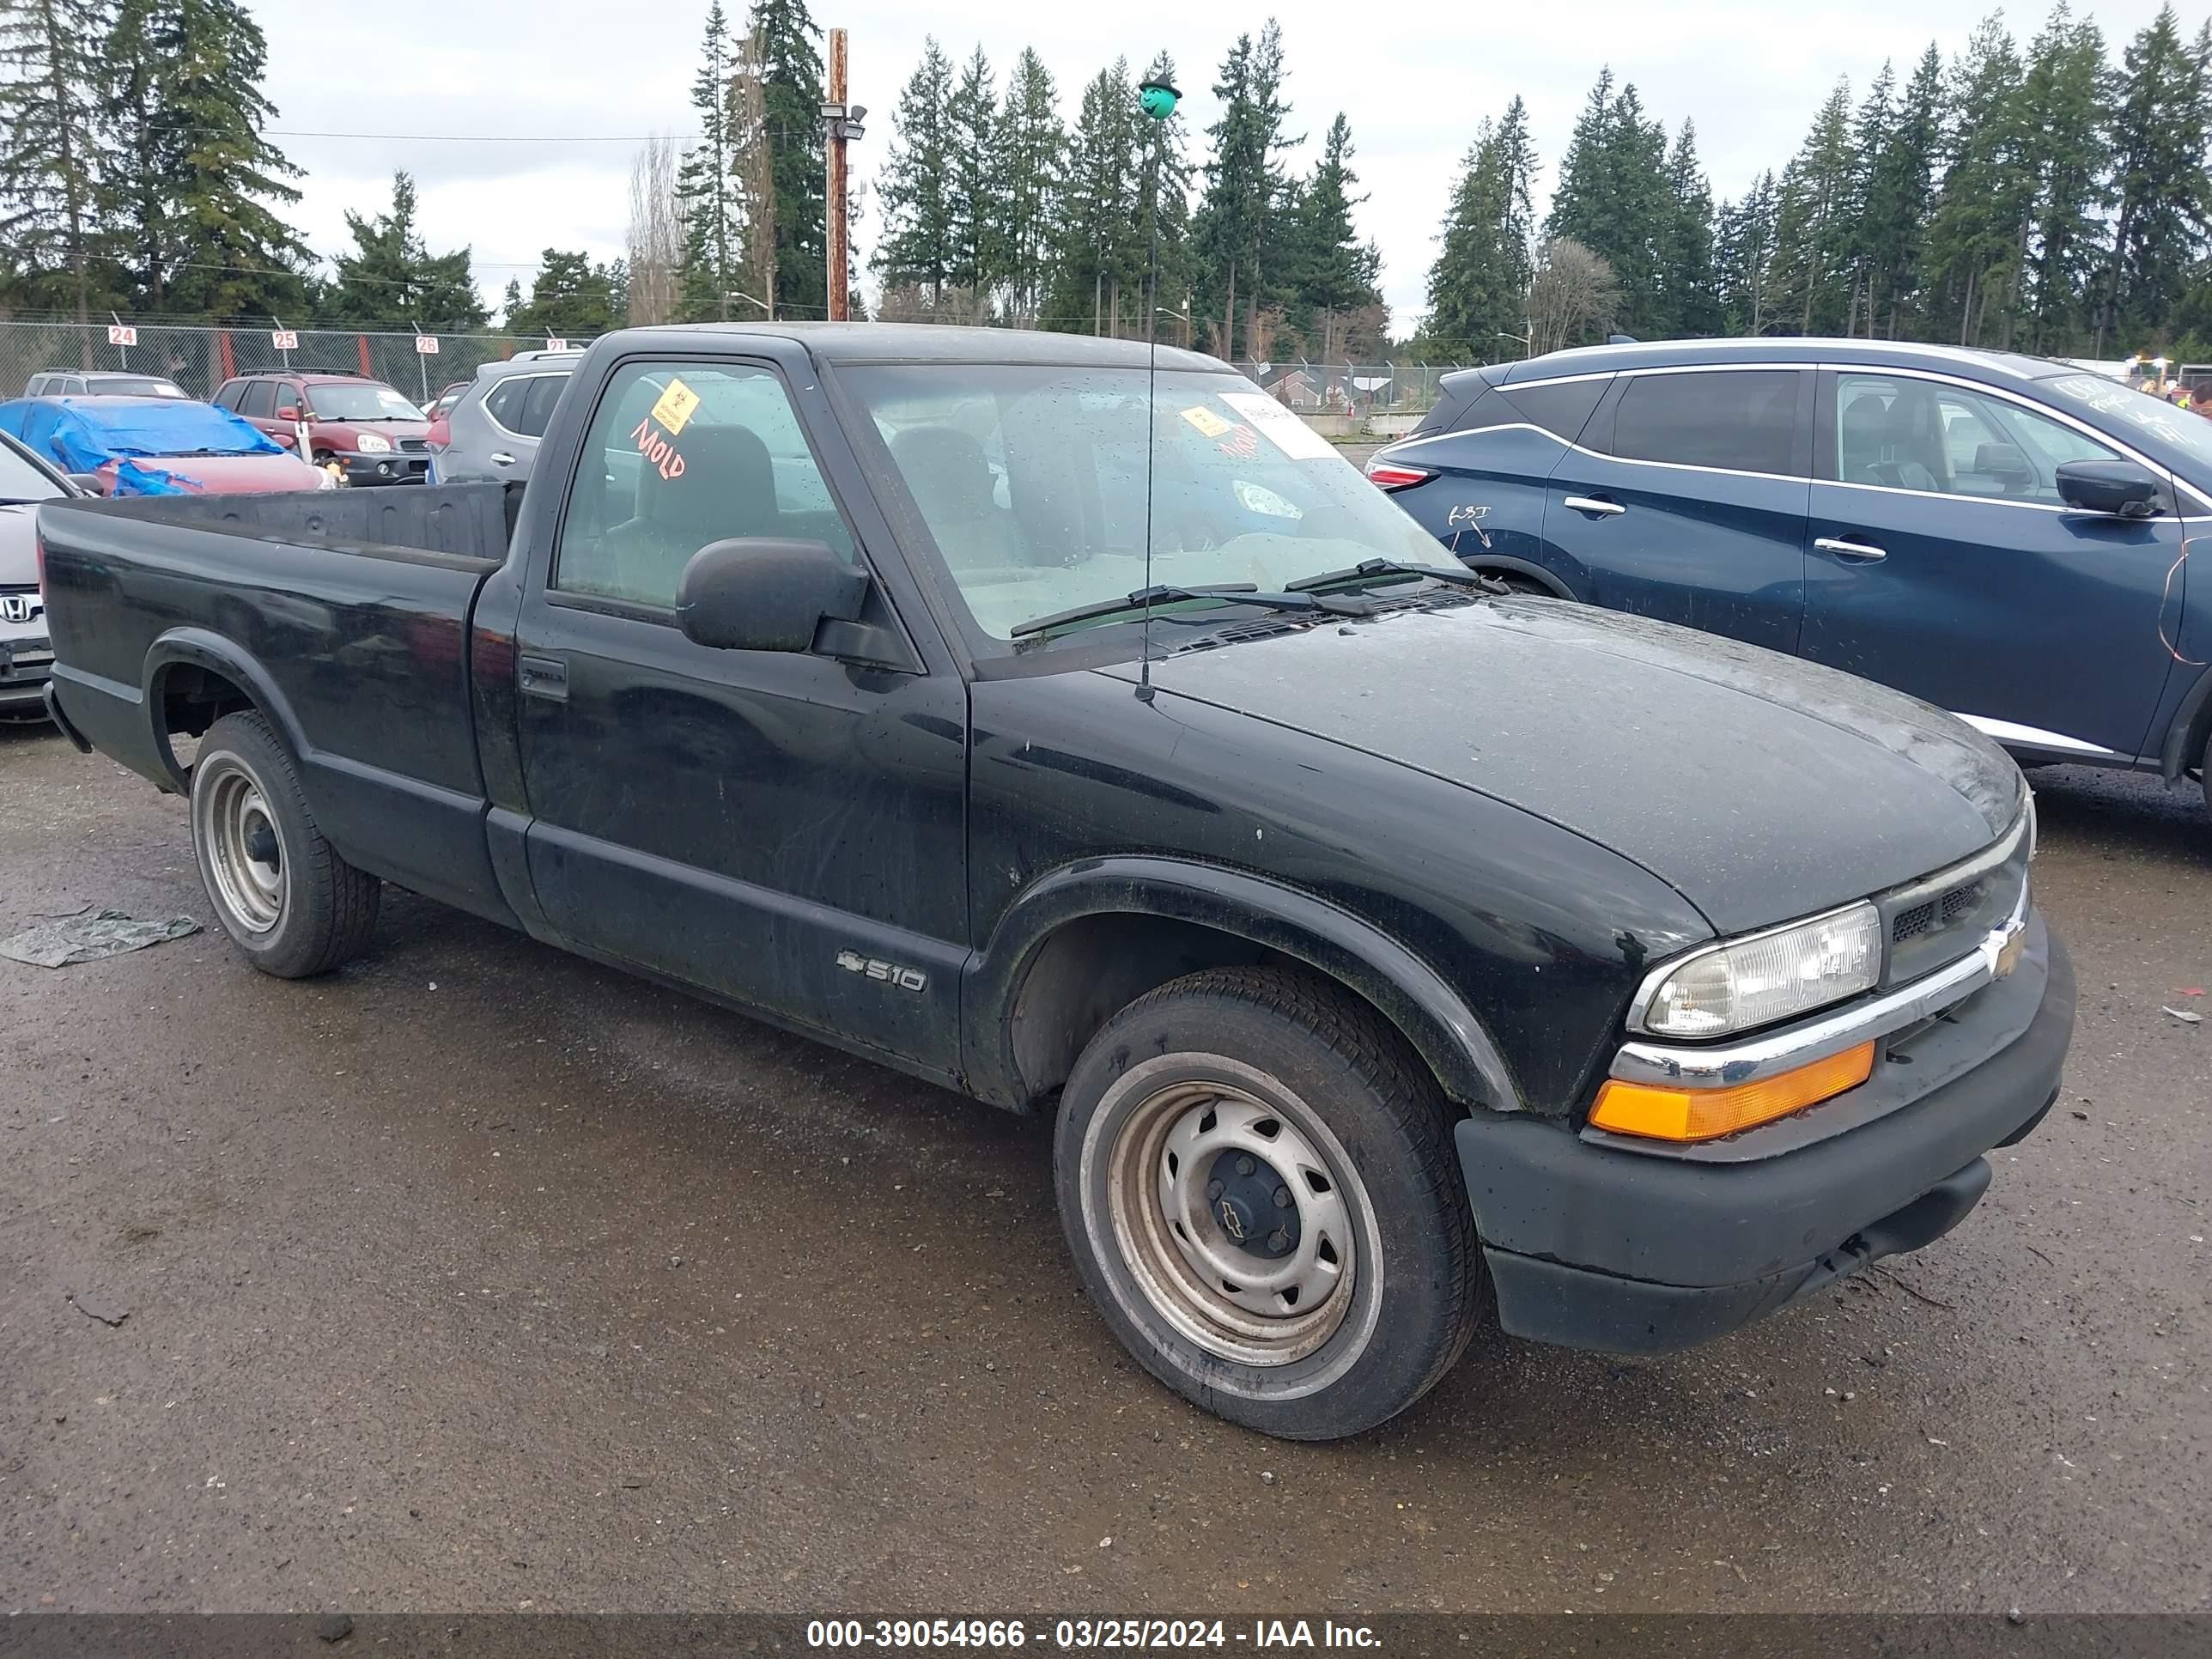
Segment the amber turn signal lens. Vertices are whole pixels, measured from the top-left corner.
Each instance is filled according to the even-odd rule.
[[[1791,1071],[1739,1085],[1708,1089],[1668,1087],[1611,1079],[1603,1085],[1589,1120],[1594,1126],[1613,1133],[1681,1142],[1699,1141],[1723,1136],[1778,1119],[1863,1084],[1871,1074],[1875,1045],[1870,1042]]]

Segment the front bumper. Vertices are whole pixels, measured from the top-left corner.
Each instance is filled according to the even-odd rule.
[[[431,459],[428,453],[408,453],[396,449],[386,454],[338,453],[332,458],[341,464],[349,483],[357,487],[426,483]]]
[[[43,694],[51,675],[52,653],[49,641],[41,638],[19,638],[0,641],[0,715],[16,716],[44,713]]]
[[[2064,947],[2033,915],[2019,968],[1923,1027],[1886,1039],[1873,1077],[1859,1088],[1698,1157],[1630,1148],[1611,1137],[1516,1114],[1463,1120],[1455,1140],[1505,1331],[1537,1340],[1611,1352],[1656,1352],[1688,1346],[1737,1328],[1881,1257],[1921,1248],[1958,1224],[1990,1182],[1987,1151],[2025,1139],[2054,1103],[2074,1019],[2075,980]],[[1821,1115],[1851,1127],[1821,1136]],[[1869,1117],[1887,1094],[1897,1103]]]

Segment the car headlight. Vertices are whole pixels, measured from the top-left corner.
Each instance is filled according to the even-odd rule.
[[[1705,948],[1648,978],[1632,1012],[1632,1022],[1650,1035],[1707,1038],[1742,1031],[1801,1015],[1871,989],[1880,980],[1882,956],[1881,916],[1872,902],[1863,902],[1802,922]]]
[[[389,453],[392,447],[388,440],[375,433],[361,434],[356,440],[356,453]]]

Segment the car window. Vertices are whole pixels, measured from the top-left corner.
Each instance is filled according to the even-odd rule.
[[[524,407],[530,382],[520,377],[504,380],[488,392],[483,401],[484,410],[493,421],[511,433],[525,435],[523,429]]]
[[[1626,459],[1784,475],[1790,475],[1797,394],[1797,370],[1728,370],[1640,374],[1630,378],[1615,410],[1613,453]]]
[[[617,371],[592,418],[556,554],[553,586],[562,592],[672,607],[684,568],[696,552],[718,540],[752,537],[817,540],[853,561],[856,544],[831,499],[781,383],[768,370],[739,365],[685,362],[633,364]]]
[[[263,380],[248,383],[243,393],[239,411],[250,417],[273,418],[276,387],[274,382]]]
[[[1570,443],[1577,441],[1610,383],[1609,376],[1524,386],[1508,385],[1497,388],[1497,395],[1527,420]]]
[[[525,426],[520,429],[529,436],[542,437],[548,429],[555,410],[570,377],[564,373],[532,377],[528,381],[529,392],[524,410]]]
[[[1837,477],[1844,482],[1985,499],[2063,505],[2056,481],[2057,469],[2069,461],[2118,459],[2117,451],[2064,423],[2005,399],[1908,376],[1843,374],[1837,377],[1836,411]]]
[[[43,395],[45,386],[49,377],[44,374],[33,375],[26,387],[24,395],[27,398],[35,398]]]
[[[238,406],[240,383],[234,381],[227,381],[218,389],[212,401],[221,407],[235,410]]]

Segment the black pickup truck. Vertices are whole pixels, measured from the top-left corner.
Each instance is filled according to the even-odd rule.
[[[1036,332],[827,325],[629,331],[591,347],[553,418],[526,494],[489,485],[307,497],[46,505],[39,523],[56,662],[50,707],[67,734],[188,797],[208,898],[248,961],[284,978],[329,971],[368,945],[386,881],[1021,1112],[1055,1113],[1057,1195],[1074,1264],[1115,1333],[1153,1373],[1212,1411],[1273,1434],[1317,1438],[1362,1431],[1418,1399],[1462,1351],[1491,1287],[1506,1333],[1603,1350],[1656,1351],[1714,1337],[1958,1224],[1990,1180],[1985,1152],[2028,1135],[2054,1100],[2074,1015],[2069,965],[2029,901],[2033,803],[2014,764],[1973,731],[1901,695],[1738,643],[1493,587],[1459,567],[1285,410],[1211,358]]]

